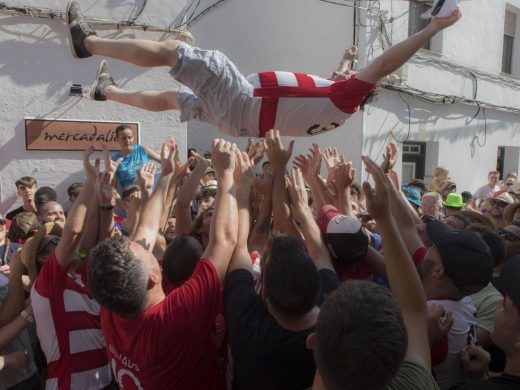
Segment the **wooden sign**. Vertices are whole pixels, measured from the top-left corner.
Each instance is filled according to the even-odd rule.
[[[84,150],[91,145],[95,146],[97,150],[100,150],[102,144],[107,144],[110,150],[120,150],[120,147],[116,140],[116,134],[115,129],[121,124],[125,124],[129,126],[133,132],[135,145],[139,143],[139,124],[134,122],[130,123],[126,122],[111,122],[68,120],[32,119],[25,119],[26,150],[60,150],[65,151]]]

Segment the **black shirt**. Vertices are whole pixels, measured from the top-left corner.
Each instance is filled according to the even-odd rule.
[[[507,374],[503,374],[503,375],[483,381],[479,383],[471,384],[467,384],[455,386],[452,390],[520,390],[520,377]]]
[[[20,207],[7,213],[5,216],[5,217],[7,220],[11,220],[17,215],[25,211],[23,207],[24,206],[20,206]]]
[[[290,331],[280,326],[268,311],[266,304],[255,291],[253,275],[249,271],[241,269],[232,272],[227,276],[224,291],[225,314],[230,345],[236,370],[239,389],[244,390],[257,389],[284,390],[309,388],[312,384],[316,368],[312,351],[306,348],[306,340],[309,334],[314,331],[314,327],[301,331]],[[337,274],[330,270],[324,269],[319,271],[322,285],[322,296],[320,302],[340,284]]]

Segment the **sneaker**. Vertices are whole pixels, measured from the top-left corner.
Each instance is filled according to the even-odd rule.
[[[450,16],[453,12],[459,8],[459,0],[435,0],[431,8],[420,16],[423,19],[429,19],[433,17],[444,18]]]
[[[96,79],[93,84],[90,91],[90,99],[98,101],[106,101],[106,96],[105,91],[108,86],[112,85],[117,86],[113,79],[108,71],[108,66],[106,61],[102,60],[98,68]]]
[[[78,3],[74,0],[70,0],[67,5],[66,11],[67,25],[68,28],[72,55],[76,58],[85,58],[93,55],[85,48],[85,39],[91,35],[96,35],[96,33],[92,26],[85,21],[84,17],[80,13],[80,8]]]

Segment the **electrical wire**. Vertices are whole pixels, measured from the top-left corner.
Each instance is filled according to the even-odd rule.
[[[404,102],[407,107],[408,115],[408,129],[406,137],[403,140],[399,140],[393,133],[393,129],[390,133],[391,137],[398,143],[404,143],[408,141],[411,133],[411,108],[409,103],[405,100],[400,92],[399,91],[399,96],[402,101]]]

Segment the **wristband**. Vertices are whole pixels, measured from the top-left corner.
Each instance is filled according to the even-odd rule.
[[[110,211],[114,209],[114,205],[108,205],[104,206],[100,205],[100,210],[103,211]]]
[[[26,321],[30,323],[34,323],[34,319],[33,316],[29,315],[25,310],[22,310],[20,314]]]

